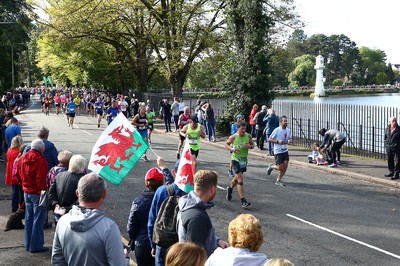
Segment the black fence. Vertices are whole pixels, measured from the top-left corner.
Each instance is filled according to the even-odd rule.
[[[395,107],[373,106],[337,104],[306,102],[300,102],[292,103],[275,100],[272,107],[278,116],[285,115],[288,117],[289,125],[292,131],[293,139],[295,145],[306,147],[311,147],[313,142],[321,143],[322,137],[317,133],[321,128],[332,129],[336,129],[342,132],[346,135],[346,142],[341,150],[345,153],[371,158],[386,159],[386,153],[384,147],[384,130],[388,126],[390,117],[394,116],[399,118],[399,108]]]

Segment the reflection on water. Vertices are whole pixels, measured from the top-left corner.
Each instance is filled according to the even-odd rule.
[[[285,102],[309,102],[313,101],[316,103],[332,103],[343,104],[360,105],[364,105],[385,106],[396,107],[400,105],[400,93],[388,93],[384,94],[365,95],[359,95],[349,96],[351,95],[339,96],[340,95],[325,97],[318,97],[314,98],[306,97],[296,97],[276,98],[277,100]]]

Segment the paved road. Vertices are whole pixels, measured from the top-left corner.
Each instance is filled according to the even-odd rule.
[[[320,168],[312,168],[306,165],[291,164],[285,179],[287,187],[274,186],[275,172],[270,176],[266,175],[266,164],[273,161],[256,155],[251,155],[244,185],[246,196],[252,204],[248,210],[242,210],[235,190],[231,202],[226,201],[224,191],[219,190],[215,202],[215,206],[209,212],[217,234],[226,240],[228,223],[237,215],[244,212],[253,214],[261,220],[265,237],[264,245],[260,249],[270,257],[284,257],[299,265],[399,265],[400,261],[399,239],[400,217],[398,209],[399,192],[391,187],[378,185],[327,172]],[[38,110],[36,104],[19,118],[23,123],[23,136],[26,142],[32,140],[38,128],[43,125],[50,129],[50,140],[54,142],[59,150],[68,149],[89,158],[92,147],[102,130],[97,128],[96,119],[79,115],[76,119],[76,128],[72,129],[68,127],[65,117],[57,116],[53,113],[46,117]],[[108,196],[104,205],[104,211],[119,224],[120,230],[124,235],[131,202],[144,188],[144,175],[149,168],[155,166],[155,155],[148,150],[149,162],[140,162],[128,177],[117,187],[110,184]],[[203,142],[200,153],[198,169],[211,169],[220,173],[219,186],[226,187],[230,181],[227,175],[229,152],[220,148],[222,142],[216,145]],[[177,133],[155,134],[153,138],[153,148],[156,153],[166,159],[166,164],[172,168],[175,161],[175,152],[178,141]]]

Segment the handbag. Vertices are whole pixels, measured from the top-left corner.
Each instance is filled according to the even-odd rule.
[[[48,194],[46,190],[42,190],[40,195],[38,207],[44,209],[46,209],[47,210],[49,206],[49,199]]]

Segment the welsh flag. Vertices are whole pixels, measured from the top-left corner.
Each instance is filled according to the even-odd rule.
[[[121,112],[117,116],[103,132],[97,141],[93,148],[88,168],[89,169],[106,179],[115,185],[119,185],[126,176],[134,167],[138,161],[148,148],[148,144],[143,140],[141,136],[134,128],[125,116]]]
[[[192,163],[192,156],[190,150],[189,142],[187,138],[186,137],[185,144],[179,164],[175,179],[175,181],[174,181],[181,190],[187,193],[188,193],[194,189],[194,171]]]

